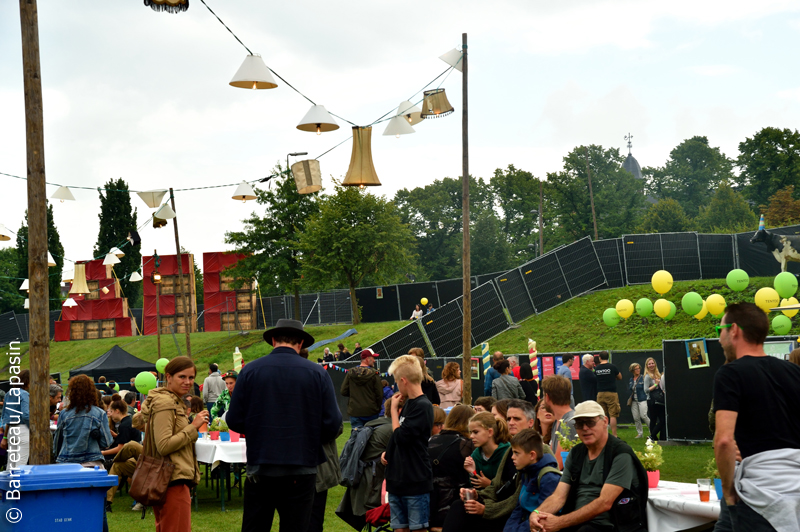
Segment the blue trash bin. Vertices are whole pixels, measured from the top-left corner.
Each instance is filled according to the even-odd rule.
[[[105,495],[108,489],[118,483],[117,475],[109,475],[102,467],[85,468],[78,464],[54,464],[35,466],[23,466],[12,475],[9,471],[0,472],[0,532],[9,531],[102,531]]]

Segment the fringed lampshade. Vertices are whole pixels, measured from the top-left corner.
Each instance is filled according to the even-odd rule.
[[[322,188],[321,183],[321,174],[319,161],[315,159],[298,161],[290,167],[294,177],[297,189],[299,194],[307,194],[319,191]]]
[[[178,13],[188,10],[189,6],[189,0],[144,0],[144,5],[150,7],[155,11],[159,12]]]
[[[68,294],[89,294],[90,292],[86,281],[85,264],[75,264],[74,269],[74,273],[72,285]]]
[[[247,181],[242,181],[238,186],[232,198],[232,199],[236,200],[240,200],[244,203],[249,200],[253,200],[258,199],[251,185],[246,182]]]
[[[276,88],[277,84],[274,79],[270,71],[259,54],[255,54],[247,56],[229,83],[232,87],[248,89],[269,89]]]
[[[444,88],[424,91],[424,98],[421,116],[425,119],[431,119],[446,116],[454,112],[454,109],[447,99]]]
[[[382,186],[374,168],[371,151],[371,127],[353,127],[353,146],[349,168],[345,178],[341,185],[346,186],[357,186],[361,187],[370,186]]]
[[[422,117],[420,116],[421,112],[420,108],[407,100],[400,103],[397,112],[397,116],[401,116],[405,118],[411,126],[415,125],[423,121]]]
[[[402,135],[411,134],[415,133],[415,131],[405,118],[401,116],[394,116],[388,123],[386,128],[383,133],[384,136],[389,136],[394,135],[398,138]]]
[[[340,127],[333,118],[327,111],[323,105],[313,105],[296,127],[300,131],[315,132],[319,135],[323,132],[328,132],[336,130]]]

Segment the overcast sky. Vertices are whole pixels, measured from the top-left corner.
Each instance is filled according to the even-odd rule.
[[[574,146],[591,143],[626,150],[624,136],[633,133],[633,152],[642,166],[663,165],[669,151],[687,137],[703,135],[733,158],[739,142],[766,126],[796,129],[800,120],[800,85],[795,52],[800,34],[800,2],[787,0],[751,0],[650,2],[610,0],[555,2],[529,1],[324,2],[307,0],[280,2],[206,0],[235,33],[275,71],[319,104],[359,125],[369,124],[423,87],[447,67],[437,56],[461,44],[461,32],[469,33],[470,71],[470,173],[488,179],[496,169],[512,164],[542,177],[561,168],[562,157]],[[39,27],[44,98],[46,172],[48,182],[97,188],[111,178],[123,177],[133,190],[209,186],[263,178],[290,152],[308,152],[314,158],[350,136],[350,125],[338,119],[341,129],[318,136],[294,128],[311,105],[281,82],[276,90],[242,90],[227,85],[247,53],[198,0],[183,14],[156,13],[140,2],[39,1]],[[461,173],[461,74],[455,71],[442,84],[457,113],[417,125],[415,135],[383,137],[383,123],[373,130],[373,162],[383,186],[370,192],[387,195]],[[0,2],[0,172],[24,176],[26,171],[23,87],[18,2]],[[199,256],[204,252],[225,250],[224,231],[241,229],[241,220],[256,207],[231,200],[234,188],[175,193],[183,246]],[[55,203],[55,218],[68,259],[88,260],[97,237],[99,202],[96,191],[74,190],[77,202]],[[0,175],[3,197],[0,222],[16,232],[27,204],[25,182]],[[347,172],[352,143],[348,142],[320,159],[326,187]],[[175,252],[172,228],[142,230],[142,254]],[[142,220],[152,213],[136,195],[132,200]]]

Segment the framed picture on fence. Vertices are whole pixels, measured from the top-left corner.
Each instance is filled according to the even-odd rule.
[[[480,357],[471,357],[471,377],[474,381],[480,379]]]
[[[705,338],[700,338],[698,339],[685,340],[688,364],[690,369],[694,369],[704,367],[709,367],[708,353]]]

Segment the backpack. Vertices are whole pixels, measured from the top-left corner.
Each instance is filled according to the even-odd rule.
[[[340,485],[350,488],[354,488],[358,486],[363,472],[367,464],[360,459],[374,429],[371,427],[364,426],[353,431],[343,448],[339,461],[342,477]]]

